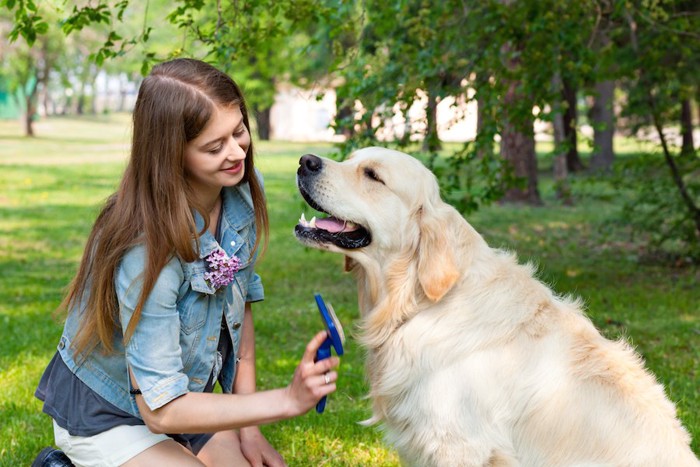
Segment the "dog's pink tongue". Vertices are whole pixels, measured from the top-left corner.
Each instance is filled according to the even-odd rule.
[[[357,229],[357,226],[345,222],[333,217],[326,218],[316,219],[316,227],[325,230],[329,232],[335,233],[345,231],[352,231]]]

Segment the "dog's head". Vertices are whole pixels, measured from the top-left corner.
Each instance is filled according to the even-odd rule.
[[[395,282],[405,281],[403,272],[414,274],[427,298],[434,302],[440,300],[454,284],[459,276],[452,246],[450,218],[456,212],[440,200],[439,187],[435,176],[416,159],[398,151],[375,147],[357,150],[342,163],[308,154],[301,158],[296,180],[300,193],[311,207],[329,215],[325,218],[308,221],[303,217],[295,228],[296,237],[306,245],[345,254],[366,269],[381,269],[383,277],[396,277]],[[404,284],[405,289],[414,284]]]

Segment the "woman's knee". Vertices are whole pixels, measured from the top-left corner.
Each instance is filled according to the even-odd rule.
[[[221,467],[225,466],[246,467],[250,466],[249,462],[242,452],[239,435],[236,431],[226,431],[218,432],[213,435],[200,451],[197,457],[207,465]]]

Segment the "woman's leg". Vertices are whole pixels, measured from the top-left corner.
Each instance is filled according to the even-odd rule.
[[[122,465],[122,467],[150,467],[163,465],[164,466],[169,465],[181,467],[201,467],[206,465],[199,460],[188,450],[174,440],[166,440],[155,445],[138,454]]]
[[[241,450],[239,434],[235,431],[224,431],[215,433],[212,437],[202,448],[199,452],[197,457],[206,465],[212,467],[249,467],[250,463],[246,459]]]
[[[93,436],[85,437],[71,435],[64,429],[54,422],[54,432],[56,444],[71,460],[76,467],[117,467],[121,466],[136,467],[140,466],[151,467],[165,465],[170,465],[199,467],[204,466],[191,452],[175,441],[167,436],[150,432],[145,425],[131,426],[118,426]]]

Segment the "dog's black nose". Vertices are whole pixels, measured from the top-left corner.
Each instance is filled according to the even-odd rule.
[[[322,167],[323,163],[321,159],[317,156],[312,154],[306,154],[301,157],[299,162],[300,166],[299,172],[302,173],[304,172],[309,173],[316,173],[320,171]]]

